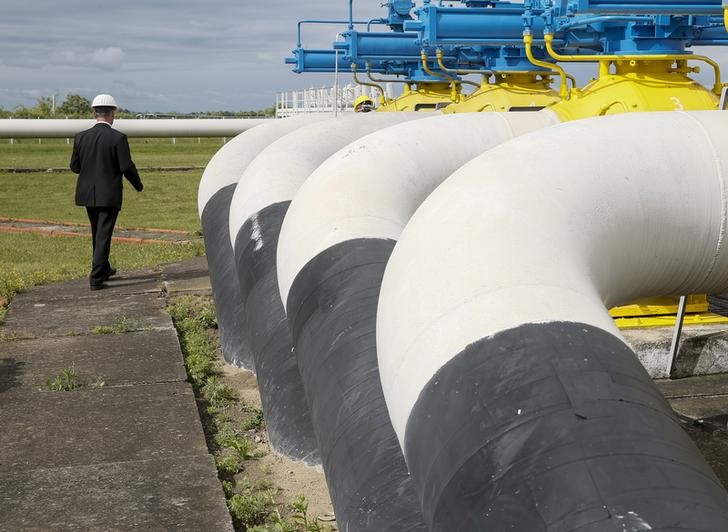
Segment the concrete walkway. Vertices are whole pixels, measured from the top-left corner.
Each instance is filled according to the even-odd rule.
[[[167,295],[210,292],[205,257],[151,271],[124,272],[109,283],[112,288],[90,293],[86,279],[34,288],[13,299],[4,326],[0,326],[0,531],[51,530],[233,530],[212,457],[208,453],[192,390],[186,379],[177,336],[165,307]],[[656,381],[676,412],[686,421],[684,426],[724,484],[728,485],[728,374]],[[81,387],[71,392],[49,390],[47,383],[66,369],[74,369]],[[122,325],[131,331],[119,334],[93,334],[95,327]]]
[[[152,271],[123,272],[109,283],[111,288],[91,293],[87,279],[34,288],[13,299],[4,326],[0,326],[0,436],[0,531],[43,530],[233,530],[212,457],[207,449],[191,385],[187,384],[182,356],[173,323],[165,310],[165,294],[209,293],[206,261],[202,258]],[[47,382],[71,368],[80,387],[72,391],[50,391]],[[130,330],[119,334],[93,334],[99,325]]]

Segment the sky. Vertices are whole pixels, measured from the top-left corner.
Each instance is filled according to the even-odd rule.
[[[281,91],[333,85],[333,74],[294,74],[284,61],[296,44],[296,21],[307,18],[344,19],[348,16],[348,0],[120,0],[115,2],[90,0],[0,0],[0,107],[10,111],[21,105],[29,107],[36,105],[38,98],[55,96],[57,102],[62,102],[67,94],[79,94],[90,99],[98,93],[112,93],[120,106],[138,112],[188,112],[257,110],[274,105],[276,93]],[[329,49],[339,28],[335,26],[304,26],[303,47]],[[381,0],[354,0],[354,18],[364,20],[385,15]],[[712,56],[728,71],[728,49],[707,48],[696,51]],[[712,83],[710,69],[704,67],[698,81]],[[588,75],[576,73],[582,83]]]
[[[39,97],[54,97],[61,103],[68,93],[79,94],[90,99],[98,93],[112,93],[120,106],[135,111],[179,112],[256,110],[272,106],[278,91],[333,85],[333,74],[294,74],[284,60],[296,45],[296,22],[301,19],[344,19],[348,17],[348,0],[115,0],[0,0],[0,107],[10,111],[20,105],[35,106]],[[338,28],[334,26],[304,26],[303,43],[305,47],[330,48]],[[379,0],[354,0],[354,17],[367,19],[386,15]]]

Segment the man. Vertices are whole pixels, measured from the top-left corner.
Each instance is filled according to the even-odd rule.
[[[354,112],[364,112],[362,113],[370,112],[374,110],[374,101],[370,97],[365,95],[361,95],[355,100],[354,105]]]
[[[135,189],[140,192],[144,189],[137,170],[132,160],[126,135],[112,128],[116,111],[118,107],[113,97],[107,94],[99,94],[91,103],[96,124],[91,128],[75,135],[70,167],[73,172],[79,174],[75,195],[75,204],[86,208],[92,231],[92,267],[89,280],[91,290],[97,290],[105,287],[104,282],[117,272],[109,263],[109,256],[112,236],[117,217],[122,205],[122,175],[126,177]]]

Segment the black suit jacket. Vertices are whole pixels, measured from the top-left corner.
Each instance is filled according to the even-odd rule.
[[[76,187],[75,198],[76,205],[91,207],[112,207],[120,209],[123,201],[122,175],[126,177],[138,192],[144,188],[131,156],[127,136],[105,123],[97,123],[94,127],[76,134],[70,165],[71,170],[79,175]]]

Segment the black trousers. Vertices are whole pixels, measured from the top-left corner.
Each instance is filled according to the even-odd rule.
[[[100,285],[107,279],[111,269],[109,258],[112,236],[119,211],[120,210],[112,207],[86,207],[87,212],[91,227],[92,235],[92,267],[89,279],[91,285]]]

